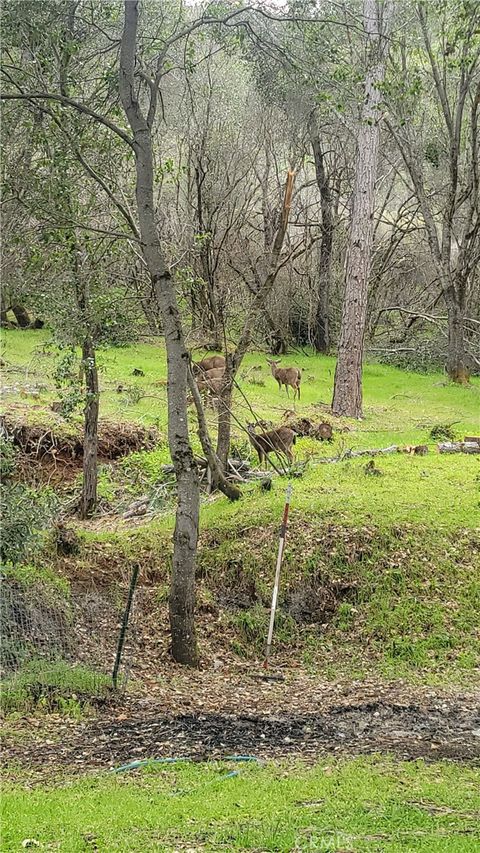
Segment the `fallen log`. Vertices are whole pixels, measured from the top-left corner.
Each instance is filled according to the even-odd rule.
[[[438,444],[438,449],[440,453],[457,453],[476,454],[480,454],[480,444],[475,441],[471,442],[463,441],[465,442],[446,442]]]
[[[398,445],[392,445],[385,448],[381,448],[368,450],[362,450],[358,451],[348,450],[335,457],[331,457],[319,458],[317,461],[322,464],[327,463],[334,463],[343,461],[349,459],[368,456],[384,455],[399,452],[399,448]]]
[[[480,445],[480,436],[465,436],[464,438],[464,442],[469,443],[476,443]]]

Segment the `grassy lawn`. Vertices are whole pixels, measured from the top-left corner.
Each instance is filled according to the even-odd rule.
[[[480,414],[480,379],[475,377],[467,388],[448,382],[442,374],[416,374],[375,363],[364,366],[364,420],[345,422],[352,429],[345,442],[356,447],[380,446],[385,443],[419,443],[427,438],[428,431],[433,424],[454,422],[459,435],[479,428]],[[101,374],[101,413],[106,416],[166,425],[166,370],[165,351],[162,344],[146,343],[101,351],[98,358]],[[18,386],[18,392],[6,396],[5,400],[21,398],[21,383],[39,381],[48,386],[37,401],[47,403],[54,395],[51,375],[55,364],[54,354],[44,348],[50,336],[48,332],[4,330],[2,334],[2,356],[7,366],[3,383]],[[239,374],[239,384],[257,416],[278,421],[286,410],[293,405],[271,375],[263,353],[248,353]],[[335,358],[294,353],[282,359],[282,364],[291,364],[304,369],[301,388],[301,400],[297,407],[298,413],[321,419],[322,412],[317,405],[331,402],[335,363]],[[127,387],[144,391],[147,396],[137,402],[129,402],[128,394],[121,396],[115,391],[120,382]],[[235,413],[240,421],[251,420],[252,416],[241,394],[237,392]],[[133,368],[140,368],[146,375],[137,377],[132,375]],[[238,431],[238,437],[245,438],[244,433]]]
[[[453,423],[458,437],[480,431],[480,382],[477,377],[467,389],[447,382],[441,374],[412,374],[379,364],[365,365],[364,418],[360,421],[343,420],[332,444],[325,444],[306,438],[296,440],[296,459],[308,463],[304,477],[296,482],[293,506],[301,515],[350,524],[426,523],[447,528],[469,527],[478,525],[480,463],[478,457],[439,455],[429,433],[433,425]],[[107,470],[99,483],[107,495],[116,488],[129,494],[129,483],[125,468],[134,464],[138,472],[146,471],[138,489],[157,481],[160,465],[169,459],[166,438],[166,381],[165,351],[162,345],[150,343],[103,351],[98,358],[101,365],[101,416],[157,425],[163,438],[157,451],[137,455],[117,468],[119,484]],[[7,365],[3,381],[10,387],[3,404],[21,401],[32,418],[44,419],[52,416],[47,405],[56,397],[51,376],[55,360],[53,354],[44,348],[49,332],[11,331],[3,331],[3,357]],[[212,504],[207,502],[202,512],[202,526],[265,523],[278,517],[284,491],[279,482],[275,492],[261,496],[256,485],[246,486],[241,504],[231,505],[221,497]],[[279,391],[262,354],[252,353],[246,356],[238,382],[256,416],[279,423],[292,402]],[[304,368],[301,403],[297,404],[297,413],[318,421],[327,416],[321,404],[331,401],[334,369],[334,358],[293,354],[283,360]],[[364,474],[365,460],[359,459],[332,465],[317,465],[321,457],[337,455],[341,450],[385,447],[394,444],[428,444],[431,450],[427,457],[414,457],[397,454],[379,459],[377,466],[383,476],[369,477]],[[252,419],[252,414],[241,393],[237,390],[234,411],[233,442],[244,455],[251,451],[246,436],[238,424]],[[44,384],[37,398],[32,398],[21,386],[36,381]],[[195,416],[191,410],[192,440],[197,447]],[[130,374],[136,366],[146,374],[137,378]],[[119,395],[116,390],[120,382],[127,391]],[[216,416],[210,410],[209,417],[213,428]],[[164,524],[171,526],[168,514]],[[136,399],[140,392],[147,396]]]
[[[157,765],[132,774],[98,776],[30,790],[17,786],[6,786],[3,795],[3,851],[20,851],[23,839],[35,839],[46,849],[67,851],[214,850],[286,851],[415,851],[472,853],[480,848],[480,771],[447,763],[424,764],[420,761],[405,764],[384,758],[362,758],[349,761],[323,761],[312,769],[299,765],[181,764],[168,767]],[[238,776],[225,776],[236,769]]]

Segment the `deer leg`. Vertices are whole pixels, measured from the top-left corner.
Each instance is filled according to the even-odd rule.
[[[288,383],[285,383],[286,393],[287,391],[287,396],[289,399],[289,392]]]

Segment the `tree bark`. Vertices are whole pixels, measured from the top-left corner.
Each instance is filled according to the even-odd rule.
[[[155,115],[156,89],[151,89],[148,116],[144,116],[136,94],[135,59],[139,6],[138,0],[125,0],[124,27],[121,41],[119,82],[120,98],[133,134],[136,170],[136,196],[142,252],[150,274],[156,297],[162,316],[167,354],[168,435],[170,452],[177,482],[177,505],[169,607],[173,658],[180,663],[193,666],[198,662],[194,623],[195,589],[195,567],[199,519],[199,478],[189,438],[187,412],[187,375],[189,356],[184,340],[182,325],[171,275],[166,266],[155,220],[153,186],[152,126]]]
[[[219,397],[217,446],[216,451],[222,470],[226,473],[230,448],[231,432],[231,415],[233,382],[250,343],[253,324],[257,314],[272,290],[280,267],[280,256],[288,226],[295,175],[293,170],[289,169],[285,186],[283,205],[276,234],[268,261],[267,272],[263,282],[257,287],[238,342],[234,353],[226,354],[226,365],[224,389]]]
[[[329,321],[329,311],[332,265],[332,255],[334,226],[333,221],[332,198],[328,177],[325,167],[325,160],[319,136],[317,132],[312,127],[311,136],[311,141],[315,164],[317,185],[319,190],[322,216],[321,239],[319,254],[317,304],[313,337],[313,342],[316,352],[328,353],[330,344]]]
[[[16,304],[11,306],[11,309],[16,319],[19,328],[26,329],[31,326],[31,319],[26,309],[22,305]]]
[[[84,340],[82,347],[82,362],[86,387],[86,402],[84,412],[83,472],[82,505],[81,516],[86,519],[94,513],[97,503],[97,478],[98,431],[99,397],[98,374],[95,350],[91,336],[87,336]]]
[[[231,436],[231,413],[232,407],[233,385],[234,379],[239,366],[232,354],[226,354],[226,364],[224,385],[218,397],[218,422],[216,454],[220,465],[220,470],[226,474],[228,469],[228,459],[230,450]]]
[[[188,375],[188,383],[194,402],[196,409],[199,428],[198,432],[199,438],[211,472],[213,486],[221,491],[232,501],[238,500],[241,496],[241,492],[238,488],[228,481],[225,475],[221,469],[219,461],[211,443],[210,437],[200,394],[194,376],[189,366]]]
[[[390,2],[386,2],[383,8],[383,18],[380,18],[376,0],[364,0],[363,14],[369,65],[365,82],[365,95],[357,138],[356,169],[351,222],[345,274],[345,291],[332,406],[333,413],[338,416],[362,417],[362,365],[367,307],[368,283],[373,235],[373,217],[375,198],[375,184],[379,146],[380,126],[379,106],[381,97],[380,87],[385,75],[386,46],[391,10]]]
[[[448,323],[448,346],[446,370],[450,379],[455,382],[461,384],[468,384],[470,377],[470,372],[467,361],[465,342],[465,312],[462,306],[457,303],[459,301],[449,298],[446,292],[446,299]]]
[[[215,291],[215,281],[212,266],[210,241],[212,237],[203,236],[201,240],[199,254],[202,278],[204,283],[204,291],[203,298],[205,313],[202,318],[208,334],[213,336],[211,340],[214,348],[218,350],[222,349],[221,338],[221,326]],[[197,201],[197,220],[199,235],[211,234],[211,229],[204,219],[203,185],[206,175],[200,159],[195,168],[195,178]]]

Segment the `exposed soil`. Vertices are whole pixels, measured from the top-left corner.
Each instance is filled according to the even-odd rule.
[[[282,683],[261,680],[257,673],[192,673],[184,676],[176,675],[170,674],[169,684],[164,683],[154,698],[127,699],[117,706],[105,709],[95,718],[79,723],[53,716],[20,720],[14,737],[4,739],[4,762],[13,763],[32,778],[42,779],[110,768],[128,761],[156,757],[183,756],[198,760],[248,753],[262,759],[297,757],[310,762],[324,755],[349,756],[365,753],[388,752],[402,759],[480,761],[480,705],[478,696],[445,693],[426,689],[414,690],[403,685],[359,684],[342,685],[323,684],[301,675]]]
[[[42,420],[42,407],[37,407],[37,419],[33,424],[29,419],[29,413],[21,406],[12,403],[8,409],[0,418],[0,431],[11,439],[13,443],[24,456],[34,460],[51,459],[58,461],[70,462],[83,458],[83,428],[81,424],[67,422],[60,416],[51,412],[45,413]],[[152,427],[148,428],[135,423],[123,422],[114,422],[101,418],[98,427],[98,456],[103,460],[117,459],[136,451],[153,449],[159,441],[159,432]]]

